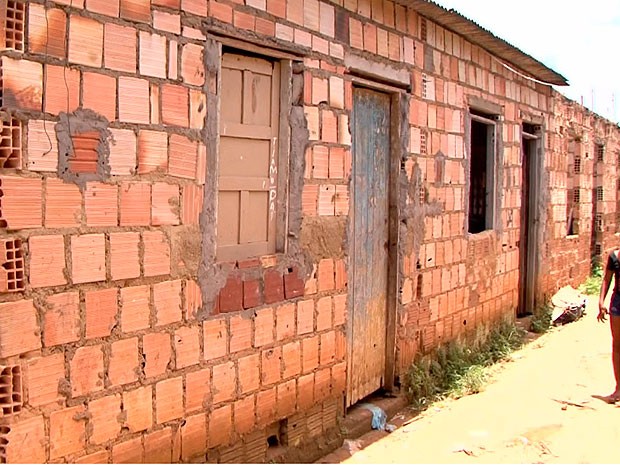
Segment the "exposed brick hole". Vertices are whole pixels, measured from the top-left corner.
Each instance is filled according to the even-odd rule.
[[[582,169],[581,158],[579,155],[575,155],[574,162],[574,173],[576,174],[580,174]]]
[[[602,144],[596,144],[596,151],[597,161],[599,162],[603,162],[604,160],[605,146]]]
[[[429,80],[426,74],[422,74],[422,82],[421,95],[423,99],[426,99],[428,96],[428,88]]]
[[[422,41],[426,41],[427,39],[427,22],[425,18],[421,18],[420,23],[420,37]]]
[[[421,205],[425,204],[426,202],[426,190],[424,186],[420,186],[419,191],[419,201]]]
[[[578,188],[574,188],[573,191],[573,202],[577,204],[580,203],[580,189]]]
[[[604,190],[602,186],[600,186],[596,188],[596,200],[599,201],[603,201],[604,199]]]
[[[21,368],[18,364],[13,366],[3,367],[0,373],[0,407],[2,410],[2,415],[5,416],[16,414],[22,410],[22,383]]]
[[[0,273],[0,292],[16,292],[24,290],[24,260],[23,256],[22,243],[20,239],[11,239],[2,241],[0,245],[0,249],[2,260],[2,269]]]
[[[266,430],[266,436],[268,452],[269,455],[269,450],[273,450],[288,445],[288,419],[284,419],[270,425]]]
[[[595,255],[600,256],[598,255],[602,255],[602,245],[600,243],[596,243],[598,244],[595,244]]]
[[[22,151],[21,144],[22,125],[20,120],[8,116],[7,120],[3,120],[0,135],[0,168],[21,168]]]
[[[0,63],[0,107],[4,106],[4,91],[3,72],[3,68]]]
[[[595,230],[598,232],[603,232],[603,215],[599,213],[595,215]]]
[[[4,425],[0,427],[0,463],[7,463],[6,450],[8,443],[8,436],[11,430],[10,426]]]
[[[422,294],[423,284],[423,279],[422,274],[418,274],[417,278],[416,293],[416,298],[418,299],[420,298]]]
[[[0,179],[0,228],[6,228],[7,226],[7,221],[4,219],[2,211],[2,198],[4,194],[3,195],[2,184],[2,179]]]
[[[25,3],[21,1],[14,1],[8,0],[7,2],[5,28],[5,47],[19,51],[24,51],[24,35],[25,13]]]
[[[101,141],[101,135],[99,131],[90,131],[72,135],[73,153],[67,157],[67,165],[70,172],[77,174],[97,174],[99,157],[98,148]]]
[[[420,136],[420,153],[422,154],[426,154],[427,152],[427,138],[428,140],[427,134],[425,131],[421,131]]]

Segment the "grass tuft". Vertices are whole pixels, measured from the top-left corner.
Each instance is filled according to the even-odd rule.
[[[603,276],[603,269],[599,263],[594,263],[592,266],[592,270],[590,276],[586,280],[579,288],[580,292],[581,292],[587,295],[595,295],[599,293],[601,288]]]
[[[406,393],[411,403],[417,408],[424,409],[431,403],[444,397],[461,397],[482,391],[487,381],[487,367],[499,361],[507,359],[512,352],[523,345],[525,331],[518,328],[512,323],[504,322],[494,327],[485,334],[480,333],[477,341],[482,341],[469,346],[460,341],[451,341],[441,346],[430,356],[419,356],[409,369],[405,387]]]
[[[537,307],[534,311],[531,320],[530,327],[530,331],[539,334],[545,333],[550,329],[552,321],[552,317],[553,307],[549,302],[545,302],[545,303]]]

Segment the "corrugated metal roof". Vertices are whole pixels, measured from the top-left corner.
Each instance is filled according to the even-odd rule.
[[[454,33],[458,34],[486,50],[493,55],[503,60],[518,70],[538,80],[551,84],[562,86],[568,85],[567,79],[563,76],[532,57],[461,14],[453,9],[447,9],[430,0],[395,0],[400,4],[411,7],[422,15]]]

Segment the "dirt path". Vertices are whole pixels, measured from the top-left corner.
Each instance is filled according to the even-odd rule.
[[[491,381],[481,393],[456,400],[442,401],[393,433],[373,432],[360,439],[359,444],[363,449],[350,455],[344,447],[327,457],[321,462],[369,463],[620,463],[620,406],[609,405],[594,397],[608,394],[614,389],[610,357],[611,340],[608,324],[596,323],[596,308],[591,298],[586,316],[581,320],[548,333],[514,354],[512,360],[496,367]]]

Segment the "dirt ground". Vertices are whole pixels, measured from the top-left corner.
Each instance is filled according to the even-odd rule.
[[[586,316],[581,320],[553,330],[535,340],[513,355],[511,360],[493,367],[491,380],[481,393],[454,400],[445,400],[433,405],[421,415],[413,418],[410,411],[404,411],[389,422],[401,426],[391,434],[374,431],[355,441],[347,441],[343,447],[319,462],[328,463],[620,463],[620,405],[609,405],[596,396],[610,395],[614,386],[610,355],[611,343],[609,324],[596,322],[597,309],[594,298],[590,298]]]

